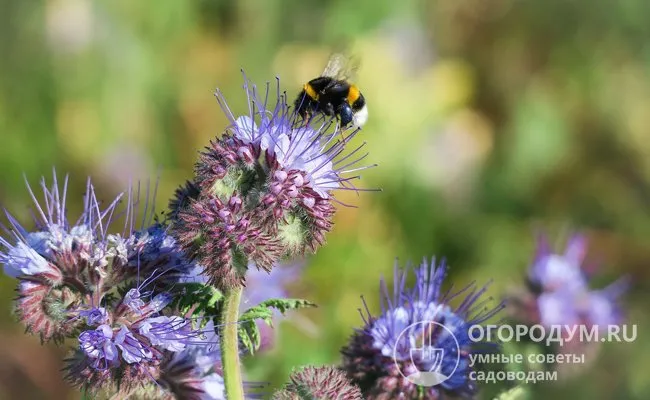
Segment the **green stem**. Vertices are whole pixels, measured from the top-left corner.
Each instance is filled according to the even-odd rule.
[[[237,287],[226,291],[222,319],[221,338],[221,354],[223,370],[223,376],[226,393],[227,400],[244,400],[244,394],[239,355],[238,324],[240,303],[243,287]]]

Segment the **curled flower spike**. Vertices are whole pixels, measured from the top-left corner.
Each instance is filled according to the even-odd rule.
[[[117,210],[124,195],[118,196],[106,206],[101,206],[89,179],[86,185],[83,210],[76,222],[71,222],[66,214],[68,179],[64,180],[61,188],[54,172],[52,186],[48,187],[43,179],[40,184],[44,199],[40,203],[31,187],[26,185],[34,202],[36,230],[29,231],[7,212],[9,227],[4,229],[7,235],[0,237],[0,260],[6,274],[18,279],[17,314],[30,332],[39,334],[44,342],[53,339],[59,341],[74,334],[86,320],[91,327],[106,322],[107,315],[84,314],[98,308],[105,295],[120,285],[127,286],[139,281],[140,276],[155,276],[151,290],[158,292],[163,291],[194,266],[182,253],[164,225],[153,222],[154,210],[149,204],[149,196],[145,197],[141,226],[137,227],[140,194],[130,189],[126,196],[125,210]],[[115,220],[124,217],[122,234],[108,233],[117,225]]]
[[[336,189],[360,190],[350,183],[361,176],[351,175],[376,165],[359,165],[369,154],[364,152],[365,143],[353,148],[349,146],[350,141],[359,133],[359,129],[341,129],[332,118],[317,116],[305,123],[299,115],[287,104],[286,93],[281,93],[279,79],[274,93],[267,84],[263,100],[259,95],[256,86],[245,79],[244,86],[247,96],[249,107],[249,114],[235,118],[221,92],[217,90],[216,97],[231,124],[227,130],[229,138],[242,144],[251,146],[247,152],[240,146],[237,151],[243,154],[259,155],[264,157],[266,166],[282,172],[298,171],[303,174],[305,179],[294,181],[297,186],[306,186],[312,189],[322,198],[329,198]],[[270,96],[275,104],[272,107],[269,101]]]
[[[456,396],[471,395],[476,389],[470,378],[469,356],[472,352],[493,350],[494,345],[483,342],[480,350],[469,336],[469,328],[492,317],[503,308],[503,303],[491,308],[486,306],[488,300],[481,299],[487,287],[478,288],[473,284],[455,293],[441,291],[447,268],[444,261],[438,266],[432,258],[430,264],[425,260],[413,270],[416,279],[414,287],[406,287],[406,281],[412,269],[399,270],[396,264],[393,290],[390,294],[385,284],[381,283],[381,299],[382,311],[379,316],[373,316],[367,308],[361,313],[366,325],[354,333],[348,345],[342,349],[344,370],[351,381],[359,386],[365,399],[408,399],[439,398],[443,395]],[[447,378],[436,385],[420,386],[406,378],[422,371],[435,371]],[[411,351],[424,343],[442,351],[442,357],[429,357],[426,351]],[[453,308],[448,302],[461,296],[465,297]],[[428,329],[423,329],[423,324],[427,324]]]
[[[220,358],[214,326],[212,322],[207,323],[199,336],[190,337],[187,333],[192,329],[189,323],[177,317],[156,317],[142,323],[139,328],[128,328],[124,325],[118,330],[104,325],[92,331],[83,332],[80,338],[80,350],[67,362],[68,379],[78,385],[86,386],[91,393],[110,393],[114,396],[133,396],[137,398],[166,399],[177,398],[203,400],[225,400]],[[253,384],[247,382],[247,387],[254,388]]]
[[[43,205],[28,186],[35,203],[36,229],[28,231],[8,213],[9,223],[5,237],[0,238],[0,261],[8,275],[18,279],[17,313],[30,332],[39,334],[44,341],[77,338],[79,346],[66,361],[66,377],[68,381],[96,395],[105,394],[139,398],[166,399],[173,395],[159,383],[169,359],[192,348],[214,349],[217,343],[214,326],[201,315],[190,318],[173,314],[178,311],[171,306],[179,292],[174,288],[196,265],[184,255],[165,225],[153,220],[155,213],[147,193],[144,203],[140,202],[140,190],[130,190],[102,208],[92,185],[88,180],[82,215],[73,224],[66,216],[67,178],[60,189],[55,175],[52,187],[47,187],[42,181]],[[196,379],[214,380],[205,370]],[[118,218],[123,220],[120,233],[114,233]],[[203,398],[223,398],[208,396],[210,385],[206,385]]]
[[[192,200],[195,200],[199,197],[200,191],[194,182],[190,181],[186,181],[184,185],[181,186],[175,190],[174,195],[169,202],[168,209],[169,207],[169,216],[172,220],[177,217],[179,211],[188,206]]]
[[[332,227],[332,218],[335,211],[333,190],[359,190],[351,182],[360,176],[352,174],[371,166],[358,166],[368,153],[363,153],[364,144],[350,149],[349,143],[359,131],[340,128],[329,119],[319,116],[305,122],[287,105],[286,96],[277,89],[274,94],[267,85],[263,100],[258,94],[256,87],[246,80],[244,86],[249,104],[249,114],[236,117],[227,105],[221,93],[217,90],[217,99],[231,123],[222,137],[214,140],[199,156],[193,181],[178,189],[171,203],[174,235],[185,250],[205,268],[211,283],[223,289],[244,285],[249,261],[268,272],[275,262],[285,257],[296,257],[308,251],[313,252],[324,243],[326,234]]]
[[[291,374],[290,381],[283,390],[274,394],[273,400],[298,400],[307,398],[317,400],[328,400],[332,399],[343,400],[362,400],[363,398],[359,388],[350,383],[344,372],[330,366],[316,367],[307,366]]]
[[[30,332],[39,334],[44,342],[53,339],[59,341],[76,330],[80,321],[69,321],[71,311],[80,306],[85,296],[92,295],[92,287],[101,281],[100,269],[107,264],[107,229],[121,195],[105,208],[101,209],[93,188],[88,180],[82,215],[73,226],[66,217],[67,177],[60,191],[55,173],[52,188],[46,187],[45,180],[40,181],[45,204],[40,204],[31,188],[27,186],[34,202],[37,230],[30,233],[7,212],[10,225],[5,238],[0,237],[0,260],[6,274],[19,279],[17,306],[17,314]]]
[[[194,348],[215,349],[217,342],[214,325],[210,321],[200,330],[198,322],[177,316],[160,315],[160,311],[169,304],[170,299],[167,294],[158,294],[146,302],[138,289],[130,289],[120,302],[109,308],[96,308],[78,313],[87,321],[89,326],[100,321],[105,323],[95,328],[82,331],[79,336],[79,349],[74,356],[67,360],[67,379],[73,384],[86,387],[89,391],[96,392],[102,390],[109,391],[131,390],[139,386],[153,388],[157,386],[156,382],[163,373],[164,367],[175,353],[182,353]],[[118,388],[111,388],[117,384]]]

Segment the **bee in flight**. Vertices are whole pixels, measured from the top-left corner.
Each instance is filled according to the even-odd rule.
[[[294,104],[297,112],[304,120],[319,112],[329,116],[335,116],[339,119],[341,127],[347,127],[351,122],[354,127],[362,127],[368,119],[368,113],[365,99],[357,86],[349,81],[351,75],[357,67],[351,63],[349,59],[342,54],[337,53],[331,56],[329,61],[321,76],[315,78],[304,84],[302,91],[298,95]]]

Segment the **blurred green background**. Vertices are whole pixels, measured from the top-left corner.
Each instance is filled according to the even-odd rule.
[[[368,141],[369,162],[381,165],[363,174],[362,187],[383,187],[383,193],[340,194],[340,199],[359,208],[340,208],[328,244],[309,260],[303,280],[294,283],[291,293],[319,303],[319,309],[298,312],[281,325],[275,350],[247,362],[250,379],[282,383],[293,365],[339,362],[338,350],[361,320],[357,312],[362,293],[376,312],[379,276],[390,275],[395,256],[403,262],[433,255],[446,256],[452,267],[449,279],[456,285],[493,280],[491,294],[496,298],[521,284],[533,255],[535,230],[547,230],[560,247],[570,231],[584,231],[591,241],[589,259],[599,265],[597,284],[603,285],[626,273],[635,281],[624,302],[629,322],[638,324],[637,342],[605,344],[595,364],[562,381],[532,386],[533,398],[650,399],[650,328],[649,307],[650,213],[650,3],[639,0],[437,0],[300,0],[94,1],[76,0],[0,1],[0,201],[22,221],[29,222],[29,201],[22,174],[34,183],[54,167],[71,175],[70,213],[80,208],[84,180],[90,174],[105,201],[124,189],[130,180],[161,176],[158,205],[163,210],[175,187],[191,175],[197,151],[228,124],[211,93],[221,87],[233,111],[247,112],[240,68],[258,85],[280,76],[282,87],[291,94],[321,71],[330,53],[346,43],[362,61],[357,80],[369,104],[370,119],[357,141]],[[62,349],[41,346],[37,338],[26,336],[10,312],[15,281],[0,276],[0,399],[61,399],[78,397],[61,380]],[[487,398],[499,388],[488,385],[482,396]]]

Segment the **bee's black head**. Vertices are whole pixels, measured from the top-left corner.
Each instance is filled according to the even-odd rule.
[[[338,111],[338,113],[340,117],[341,126],[346,126],[352,122],[353,118],[353,112],[352,108],[347,102],[343,102],[340,107]]]

